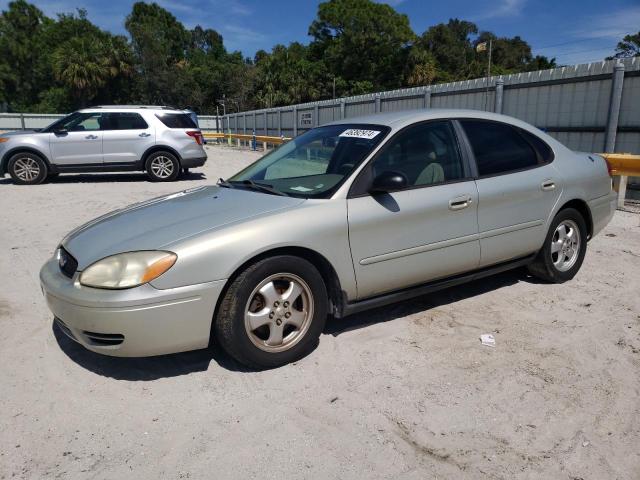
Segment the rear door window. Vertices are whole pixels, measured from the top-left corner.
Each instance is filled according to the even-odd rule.
[[[189,114],[185,113],[163,113],[159,114],[156,114],[156,116],[163,124],[169,128],[192,129],[197,129],[197,126]]]
[[[473,150],[478,169],[479,176],[491,176],[534,167],[540,164],[537,153],[532,146],[517,129],[507,124],[492,121],[474,120],[460,120]]]
[[[107,124],[109,130],[136,130],[147,129],[148,125],[139,113],[131,112],[114,112],[112,113],[107,113]]]

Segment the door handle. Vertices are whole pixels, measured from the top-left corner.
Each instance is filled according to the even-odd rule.
[[[449,210],[459,210],[469,207],[472,202],[472,197],[468,195],[466,196],[462,196],[454,198],[449,201]]]
[[[85,137],[87,139],[94,140],[92,139],[97,139],[98,137],[98,136],[90,134]]]
[[[554,190],[556,186],[553,180],[545,180],[541,185],[541,189],[544,191],[549,191]]]
[[[139,136],[140,137],[149,137],[150,135],[149,133],[143,132],[144,133],[140,133]]]

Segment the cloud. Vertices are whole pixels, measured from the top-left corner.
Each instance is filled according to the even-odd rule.
[[[627,33],[636,33],[640,24],[640,6],[617,10],[613,12],[600,14],[580,21],[581,28],[570,32],[574,37],[587,39],[592,38],[609,38],[619,40]]]
[[[270,37],[264,33],[248,28],[236,25],[230,25],[228,24],[223,26],[220,30],[223,36],[225,45],[227,49],[232,51],[237,50],[244,52],[249,52],[261,49],[265,49],[267,50],[271,48]]]
[[[520,15],[527,0],[502,0],[493,8],[490,7],[486,8],[484,12],[471,18],[475,21],[501,17],[511,17]]]

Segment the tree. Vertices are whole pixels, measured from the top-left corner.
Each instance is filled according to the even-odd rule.
[[[179,103],[185,72],[184,63],[190,40],[190,34],[179,21],[169,12],[155,3],[149,4],[138,2],[133,5],[131,14],[126,17],[125,26],[131,37],[131,42],[137,65],[139,88],[138,93],[143,101],[151,103]]]
[[[457,19],[450,19],[446,25],[442,23],[434,26],[425,31],[416,43],[418,47],[430,53],[433,57],[437,66],[435,81],[452,81],[470,78],[472,63],[475,57],[474,49],[470,37],[478,32],[477,26],[473,23]]]
[[[400,14],[387,4],[375,3],[369,0],[330,0],[319,5],[317,20],[312,21],[308,34],[314,38],[311,44],[311,57],[314,61],[323,63],[323,68],[333,76],[343,79],[349,85],[347,93],[354,93],[366,85],[367,89],[387,89],[401,86],[404,61],[409,46],[415,37],[406,15]]]
[[[611,57],[607,57],[607,59],[620,58],[628,58],[640,56],[640,30],[638,33],[626,35],[623,40],[618,43],[616,49],[616,53]]]
[[[7,11],[3,11],[0,20],[0,73],[2,81],[3,90],[0,96],[18,109],[27,111],[38,102],[38,97],[41,87],[47,80],[46,62],[47,52],[41,34],[46,23],[50,22],[37,7],[22,0],[18,0],[9,3]]]

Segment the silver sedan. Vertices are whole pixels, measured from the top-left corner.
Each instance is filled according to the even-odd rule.
[[[550,282],[564,282],[576,275],[583,261],[588,241],[610,221],[616,206],[606,162],[598,155],[573,152],[535,127],[506,116],[466,110],[425,110],[417,112],[390,113],[336,122],[310,130],[217,185],[184,191],[114,211],[71,232],[39,273],[46,300],[61,331],[90,350],[114,356],[147,356],[205,348],[213,337],[232,357],[252,368],[267,368],[286,364],[310,352],[318,341],[328,315],[338,318],[363,310],[402,300],[526,264],[533,275]]]

